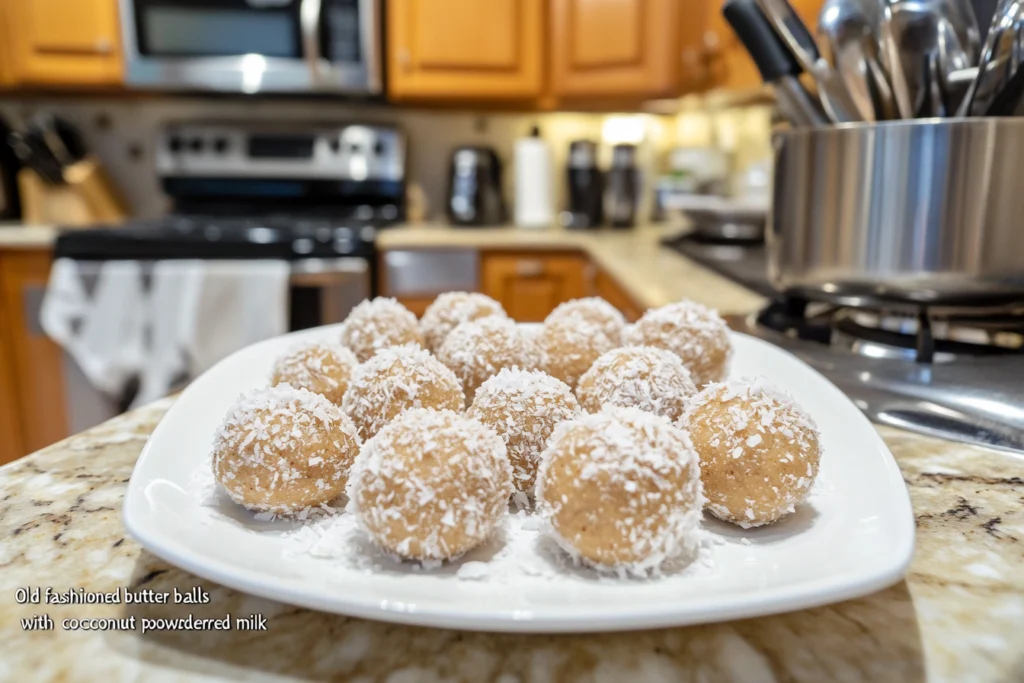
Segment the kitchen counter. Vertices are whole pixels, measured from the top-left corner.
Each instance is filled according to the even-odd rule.
[[[728,313],[753,311],[766,305],[763,297],[741,286],[726,280],[682,255],[661,246],[661,239],[679,232],[679,228],[647,226],[629,230],[612,230],[578,231],[555,228],[526,230],[507,227],[485,228],[455,228],[439,223],[388,229],[378,233],[377,245],[380,250],[413,249],[452,249],[550,251],[571,250],[584,252],[619,284],[641,308],[658,307],[686,297]]]
[[[51,247],[56,239],[58,232],[54,226],[34,225],[25,225],[18,223],[6,223],[0,222],[0,250],[13,249],[47,249]]]
[[[380,250],[408,249],[452,249],[549,251],[570,250],[584,252],[607,273],[643,308],[660,306],[687,297],[729,313],[755,310],[766,304],[762,297],[739,285],[729,282],[683,256],[660,246],[661,239],[679,230],[666,227],[642,227],[632,230],[573,231],[557,228],[530,230],[510,228],[455,228],[442,224],[426,224],[395,227],[378,232],[377,245]],[[17,226],[13,224],[0,224],[0,249],[46,249],[56,240],[57,230],[49,226]]]
[[[795,613],[712,625],[631,633],[548,636],[482,634],[393,625],[314,612],[248,596],[200,579],[152,556],[127,536],[121,520],[122,500],[135,460],[172,398],[115,419],[0,469],[0,680],[302,680],[326,678],[401,681],[437,680],[560,681],[956,681],[1024,681],[1024,471],[1024,458],[881,427],[908,484],[918,530],[916,556],[904,581],[868,597]],[[426,227],[385,231],[380,238],[381,248],[582,249],[648,306],[688,296],[725,310],[753,310],[761,299],[657,246],[662,231],[644,228],[634,234],[493,230],[467,231]],[[256,612],[268,618],[267,631],[235,632],[62,630],[64,619],[241,616]],[[17,604],[16,589],[29,587],[107,592],[117,590],[187,591],[197,585],[209,592],[210,602],[198,605],[151,604],[47,605]],[[44,612],[55,621],[53,632],[23,630],[22,620]]]
[[[1024,472],[1024,460],[993,451],[946,442],[885,428],[880,431],[894,452],[909,488],[918,526],[917,554],[904,582],[862,599],[783,615],[703,626],[618,634],[547,636],[485,634],[392,625],[315,612],[251,597],[198,578],[158,560],[127,537],[121,521],[121,502],[134,464],[148,436],[172,401],[168,399],[121,417],[0,469],[0,643],[0,680],[307,680],[311,679],[521,681],[901,681],[1024,681]],[[63,619],[247,615],[259,612],[268,619],[266,632],[104,631],[61,630]],[[199,605],[18,605],[15,598],[17,588],[34,587],[110,592],[119,589],[186,592],[197,585],[209,592],[210,603]],[[23,631],[21,620],[44,611],[55,621],[54,632]]]

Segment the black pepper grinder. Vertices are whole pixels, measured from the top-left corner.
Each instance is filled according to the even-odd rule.
[[[634,227],[639,196],[639,180],[636,165],[636,146],[631,144],[618,144],[613,147],[612,162],[607,178],[607,190],[605,196],[605,213],[612,227],[619,228]]]

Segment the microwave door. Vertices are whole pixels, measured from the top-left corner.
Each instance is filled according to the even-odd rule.
[[[353,90],[352,86],[358,83],[358,89],[367,94],[378,93],[382,90],[381,68],[382,33],[381,0],[302,0],[302,17],[306,19],[304,30],[307,60],[315,83],[322,89],[333,91]]]
[[[331,91],[364,93],[379,91],[379,77],[371,78],[361,54],[357,63],[333,63],[331,59],[339,40],[325,30],[326,20],[340,17],[360,26],[349,35],[340,34],[340,41],[359,40],[379,46],[376,36],[363,36],[362,20],[377,8],[377,2],[364,0],[173,0],[121,0],[127,84],[134,87],[169,90],[213,90],[238,93]]]

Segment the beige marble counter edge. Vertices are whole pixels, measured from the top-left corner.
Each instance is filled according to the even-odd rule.
[[[603,270],[640,306],[645,308],[661,306],[686,296],[726,312],[748,312],[763,307],[766,302],[762,296],[724,278],[683,256],[661,246],[661,239],[683,231],[682,227],[660,226],[643,226],[630,230],[573,231],[557,228],[527,230],[508,227],[456,228],[445,225],[425,224],[391,229],[378,233],[377,246],[382,251],[405,249],[462,249],[516,251],[559,250],[581,251],[586,254]]]
[[[420,248],[462,246],[481,248],[506,248],[514,243],[530,249],[541,249],[580,248],[586,235],[558,229],[522,230],[509,227],[497,228],[456,228],[437,223],[403,225],[378,233],[377,243],[381,248],[390,249],[412,246]],[[0,222],[0,249],[11,248],[46,248],[51,246],[60,232],[55,225],[31,225],[12,222]]]
[[[58,235],[57,227],[46,225],[28,225],[0,223],[0,250],[13,250],[44,249],[52,247]]]
[[[506,227],[484,228],[456,228],[441,224],[395,226],[377,233],[377,246],[382,251],[401,249],[460,249],[526,251],[579,251],[585,253],[603,270],[642,308],[657,307],[687,296],[726,312],[744,312],[758,309],[766,303],[762,297],[712,272],[681,255],[661,247],[660,242],[665,236],[678,232],[680,228],[648,226],[629,230],[604,230],[580,232],[554,228],[529,230]],[[59,231],[51,226],[14,226],[0,224],[0,250],[43,249],[51,247]]]

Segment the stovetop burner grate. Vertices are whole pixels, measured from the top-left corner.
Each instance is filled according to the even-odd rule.
[[[790,337],[846,349],[854,353],[875,358],[901,358],[926,364],[951,361],[959,357],[1004,356],[1024,356],[1024,316],[986,313],[973,315],[968,311],[938,314],[926,308],[920,308],[915,316],[902,312],[862,310],[812,303],[805,299],[794,297],[779,297],[757,315],[757,325]]]
[[[782,297],[754,316],[725,316],[731,327],[788,350],[829,379],[873,421],[945,439],[1004,449],[1024,456],[1024,314],[994,314],[990,311],[926,310],[915,315],[903,312],[857,309]]]

